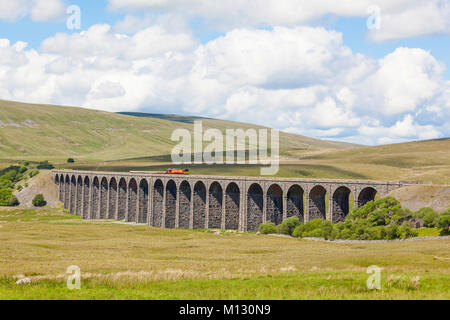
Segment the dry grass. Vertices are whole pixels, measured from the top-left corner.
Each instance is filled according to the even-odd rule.
[[[0,214],[0,275],[4,277],[0,284],[0,298],[11,294],[18,298],[40,298],[50,296],[63,288],[66,269],[72,264],[81,267],[83,282],[87,291],[94,292],[99,297],[133,298],[263,298],[318,298],[327,296],[321,287],[336,286],[328,294],[329,298],[338,297],[342,294],[356,298],[370,298],[364,288],[367,267],[374,264],[382,267],[387,289],[396,289],[378,296],[397,298],[406,297],[429,298],[441,297],[449,298],[450,280],[450,241],[446,240],[361,244],[326,243],[242,233],[218,233],[183,230],[171,230],[103,221],[84,221],[58,211],[38,210],[16,210],[3,210]],[[29,277],[34,281],[33,291],[18,289],[14,282],[16,278]],[[387,280],[389,275],[400,277],[402,281]],[[90,298],[77,292],[72,298]],[[101,293],[95,289],[105,286],[110,289]],[[149,287],[158,286],[160,291],[147,291]],[[298,282],[304,283],[304,288],[298,292]],[[137,290],[134,295],[129,296],[133,288]],[[178,290],[176,296],[171,295],[174,289]],[[228,286],[230,291],[222,290]]]

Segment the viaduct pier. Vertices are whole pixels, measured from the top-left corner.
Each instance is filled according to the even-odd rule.
[[[346,180],[324,179],[273,178],[166,174],[145,172],[108,172],[52,170],[55,184],[59,187],[59,199],[70,212],[81,216],[86,219],[113,219],[146,224],[156,227],[169,228],[185,228],[189,229],[208,228],[234,229],[244,231],[256,231],[261,223],[270,221],[278,224],[288,217],[297,216],[303,222],[318,218],[339,222],[344,220],[349,211],[349,198],[353,196],[354,206],[361,206],[373,199],[377,193],[383,197],[393,190],[412,183],[399,181]]]

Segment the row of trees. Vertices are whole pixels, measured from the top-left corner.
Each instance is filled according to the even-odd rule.
[[[432,227],[441,229],[440,235],[449,235],[450,219],[450,208],[439,213],[430,208],[423,208],[415,212],[402,208],[399,202],[394,198],[389,196],[378,200],[369,202],[361,208],[354,208],[347,216],[344,222],[334,224],[330,221],[319,219],[315,219],[303,224],[299,221],[298,217],[290,217],[278,225],[271,223],[260,224],[259,232],[264,234],[275,233],[287,234],[296,237],[318,237],[328,239],[380,240],[404,239],[418,236],[417,226],[421,226]]]

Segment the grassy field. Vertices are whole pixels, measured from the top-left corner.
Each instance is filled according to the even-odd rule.
[[[61,211],[46,209],[0,209],[0,299],[257,299],[450,299],[450,240],[444,240],[380,243],[330,243],[244,233],[157,229],[142,225],[119,224],[112,221],[85,221]],[[66,288],[66,267],[76,265],[82,269],[82,290],[70,290]],[[382,289],[373,291],[366,288],[367,273],[366,268],[372,264],[382,268]],[[31,285],[15,285],[16,279],[24,276],[32,278]]]

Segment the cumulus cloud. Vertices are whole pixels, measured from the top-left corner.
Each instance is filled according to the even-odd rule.
[[[21,19],[29,14],[33,21],[51,21],[60,20],[65,15],[65,6],[62,0],[16,0],[12,1],[8,0],[2,0],[0,3],[0,20],[13,21]]]
[[[190,34],[176,28],[171,30],[162,23],[150,25],[144,29],[130,34],[120,33],[109,25],[95,25],[87,30],[69,35],[61,33],[43,41],[40,50],[29,49],[24,42],[12,44],[6,39],[0,41],[0,94],[2,98],[24,101],[84,106],[112,111],[138,111],[197,114],[259,124],[306,135],[370,144],[417,139],[435,138],[449,135],[450,83],[441,79],[445,68],[428,52],[420,49],[400,48],[378,60],[353,52],[343,44],[342,34],[322,28],[302,27],[278,27],[268,30],[238,28],[204,44],[198,43]]]
[[[369,39],[379,42],[390,40],[441,33],[450,34],[450,2],[446,0],[433,0],[431,1],[419,1],[415,4],[398,11],[391,12],[387,11],[381,11],[380,29],[372,29],[369,35]]]
[[[436,33],[450,33],[450,2],[446,0],[357,0],[342,0],[338,2],[327,0],[285,0],[281,1],[273,0],[224,0],[220,1],[196,0],[109,0],[109,6],[112,10],[149,11],[180,13],[186,16],[205,19],[208,23],[222,30],[228,30],[238,27],[283,26],[295,26],[314,21],[328,15],[369,18],[373,12],[367,9],[375,6],[380,10],[381,24],[379,29],[370,30],[368,38],[377,41],[383,41]]]

